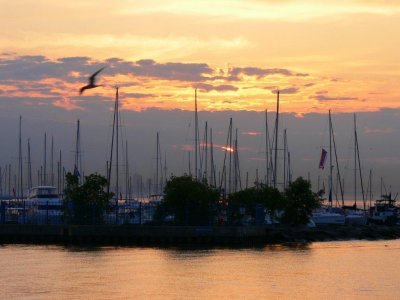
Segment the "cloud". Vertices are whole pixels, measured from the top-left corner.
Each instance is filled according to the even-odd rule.
[[[255,131],[243,131],[245,132],[240,132],[240,134],[245,135],[256,136],[261,135],[261,132]]]
[[[313,97],[314,98],[320,101],[359,101],[360,99],[356,97],[331,97],[320,94]]]
[[[287,88],[286,88],[279,90],[280,94],[294,94],[298,92],[299,90],[299,88],[295,87],[289,87]]]
[[[125,98],[133,98],[137,99],[153,97],[155,96],[153,94],[139,93],[122,93],[121,97],[122,95]]]
[[[281,88],[281,89],[277,86],[269,86],[264,88],[265,89],[272,91],[274,93],[276,93],[279,89],[280,94],[296,94],[299,90],[299,88],[297,87],[293,87]]]
[[[224,91],[237,91],[238,89],[238,88],[232,85],[216,85],[216,86],[209,84],[203,83],[200,83],[196,84],[192,87],[199,89],[199,90],[204,92],[208,92],[213,90],[221,92]]]
[[[201,81],[206,79],[204,75],[207,74],[212,74],[213,70],[207,64],[201,63],[157,63],[152,60],[139,60],[131,65],[126,71],[130,72],[134,75],[141,76],[152,77],[169,80],[189,81],[196,82]]]
[[[296,73],[287,69],[277,68],[268,68],[248,67],[235,67],[231,69],[230,68],[228,79],[232,81],[239,80],[240,80],[240,75],[254,76],[258,78],[262,78],[266,76],[273,75],[292,76],[299,77],[308,76],[308,74],[304,73]]]
[[[10,79],[19,80],[36,80],[46,78],[62,78],[65,80],[78,81],[74,72],[82,73],[81,80],[91,74],[99,68],[103,66],[109,66],[102,73],[106,75],[114,75],[118,74],[159,78],[159,79],[197,82],[208,79],[204,76],[213,74],[213,69],[204,63],[182,63],[176,62],[158,63],[151,59],[141,60],[134,62],[127,61],[117,58],[113,58],[102,61],[93,61],[87,57],[68,57],[51,60],[43,56],[28,56],[4,57],[0,58],[0,80]]]
[[[3,56],[0,60],[0,80],[12,79],[17,80],[28,80],[26,81],[39,80],[45,78],[62,78],[65,80],[71,79],[73,81],[77,80],[76,76],[71,76],[73,71],[78,71],[89,72],[93,71],[93,64],[88,57],[71,57],[61,58],[53,61],[44,56],[14,56],[16,57]]]
[[[77,110],[85,110],[84,108],[78,105],[76,100],[72,100],[67,98],[63,98],[62,100],[55,100],[53,103],[54,106],[62,108],[68,111]]]
[[[397,132],[397,130],[393,128],[389,127],[385,128],[375,128],[365,127],[363,130],[364,133],[367,134],[389,134]]]
[[[75,83],[79,82],[86,83],[88,76],[101,67],[107,66],[101,76],[123,76],[151,78],[156,79],[174,81],[201,83],[200,88],[206,91],[214,90],[219,91],[234,91],[239,88],[231,85],[225,84],[214,86],[205,83],[205,81],[240,81],[242,76],[252,76],[260,79],[266,76],[272,75],[291,76],[308,76],[308,74],[294,72],[290,70],[281,68],[235,67],[229,69],[226,73],[212,67],[205,63],[192,63],[172,62],[160,63],[150,59],[143,59],[135,61],[130,61],[115,57],[103,60],[93,60],[88,57],[64,57],[52,60],[44,56],[20,56],[0,55],[0,80],[33,81],[37,81],[42,79],[57,78],[71,83]],[[136,83],[130,83],[132,86]]]

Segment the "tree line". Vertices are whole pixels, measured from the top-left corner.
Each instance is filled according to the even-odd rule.
[[[168,180],[164,190],[164,198],[157,206],[154,216],[153,223],[159,224],[188,225],[215,225],[228,223],[232,225],[265,224],[266,220],[272,223],[276,222],[295,225],[307,224],[314,209],[320,206],[320,199],[316,193],[312,192],[310,182],[300,177],[294,181],[282,192],[275,188],[261,184],[230,194],[227,199],[222,199],[220,191],[210,185],[205,181],[199,181],[188,175],[173,177]],[[93,174],[86,176],[83,184],[79,185],[79,177],[71,173],[66,174],[66,188],[64,192],[65,216],[69,222],[77,224],[95,224],[102,223],[106,212],[110,212],[112,207],[111,200],[114,195],[105,191],[108,183],[106,178],[98,174]]]

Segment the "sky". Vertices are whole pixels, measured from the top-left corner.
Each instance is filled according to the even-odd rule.
[[[279,140],[283,140],[283,128],[287,132],[294,176],[310,176],[315,188],[318,175],[324,181],[328,172],[317,169],[321,147],[328,148],[328,110],[332,111],[343,172],[352,173],[353,113],[356,113],[363,173],[365,186],[370,168],[375,176],[374,191],[378,196],[381,176],[395,194],[400,188],[398,179],[399,153],[399,86],[400,1],[349,0],[303,1],[292,0],[136,1],[75,0],[65,1],[37,0],[0,0],[0,132],[5,145],[0,151],[0,165],[15,164],[18,142],[18,118],[22,115],[24,151],[28,137],[32,140],[34,166],[38,169],[43,159],[43,133],[54,136],[56,151],[62,150],[66,164],[72,165],[76,120],[81,119],[82,128],[83,158],[87,172],[104,171],[109,149],[115,87],[119,86],[124,135],[129,144],[128,152],[130,163],[137,173],[150,177],[154,170],[156,132],[160,132],[161,147],[171,173],[179,174],[188,170],[188,155],[194,137],[194,90],[197,89],[200,126],[207,120],[214,131],[217,147],[225,146],[230,116],[239,134],[239,151],[242,173],[249,172],[252,179],[258,168],[262,175],[265,162],[265,128],[264,111],[269,110],[269,128],[272,132],[276,108],[276,90],[280,91],[281,130]],[[99,89],[86,90],[81,97],[78,92],[89,76],[102,67],[106,67],[98,76]],[[348,194],[354,180],[348,177]]]

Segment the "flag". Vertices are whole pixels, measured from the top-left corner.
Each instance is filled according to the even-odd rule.
[[[320,169],[324,169],[325,161],[326,163],[327,151],[323,148],[322,148],[320,161],[319,163],[319,167]]]

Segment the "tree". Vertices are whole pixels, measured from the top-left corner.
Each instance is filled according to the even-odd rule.
[[[303,224],[304,225],[308,223],[313,210],[321,205],[320,201],[317,194],[313,193],[311,189],[311,183],[301,177],[299,177],[293,182],[288,187],[285,192],[286,202],[286,206],[281,220],[283,223],[297,225]]]
[[[264,184],[260,184],[256,187],[248,188],[230,195],[228,200],[229,206],[229,215],[230,221],[240,223],[241,215],[240,208],[244,209],[247,216],[251,216],[254,220],[256,216],[256,206],[259,205],[268,211],[272,218],[276,218],[276,212],[284,209],[285,205],[285,199],[281,193],[276,188],[270,187]]]
[[[87,224],[102,223],[104,213],[108,207],[109,201],[113,195],[112,193],[107,194],[104,190],[107,185],[107,179],[104,177],[96,173],[85,177],[84,184],[80,185],[78,176],[72,174],[69,171],[66,175],[66,181],[67,185],[64,192],[66,202],[72,204],[72,210],[69,212],[72,218],[72,221],[76,224]],[[68,208],[70,205],[66,204]]]
[[[212,188],[205,182],[196,181],[191,176],[186,175],[178,177],[173,177],[168,181],[164,190],[164,201],[158,208],[155,219],[162,221],[167,216],[174,216],[174,223],[178,225],[205,225],[209,224],[210,218],[210,213],[213,205],[217,203],[219,196],[218,191]]]

